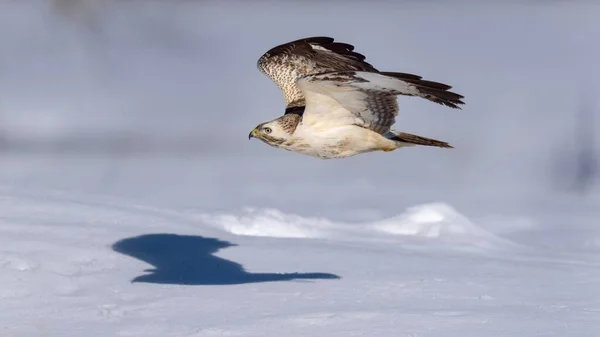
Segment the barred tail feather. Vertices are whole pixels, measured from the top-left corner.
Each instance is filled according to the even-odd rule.
[[[438,147],[445,148],[454,148],[446,142],[424,137],[418,136],[413,134],[401,132],[393,132],[391,131],[387,133],[386,132],[385,137],[391,140],[398,142],[403,143],[404,146],[409,145],[418,145]]]

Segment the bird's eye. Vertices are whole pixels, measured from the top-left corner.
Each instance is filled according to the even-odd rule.
[[[264,127],[266,128],[263,128],[263,132],[267,134],[271,133],[272,131],[272,129],[268,127]]]

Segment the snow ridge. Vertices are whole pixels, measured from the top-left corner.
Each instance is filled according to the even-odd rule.
[[[202,214],[198,217],[208,225],[236,235],[266,237],[295,238],[319,238],[333,240],[388,240],[394,238],[412,239],[413,243],[417,241],[424,243],[433,241],[448,245],[477,247],[484,249],[493,249],[515,247],[515,243],[491,233],[476,225],[449,205],[445,203],[438,202],[414,206],[408,209],[403,213],[393,217],[376,221],[357,223],[349,223],[337,222],[324,218],[304,217],[294,214],[287,214],[275,209],[264,209],[246,208],[239,214],[222,213],[218,214]]]

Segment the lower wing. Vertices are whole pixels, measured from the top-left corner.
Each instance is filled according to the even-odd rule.
[[[398,113],[397,95],[417,96],[457,109],[459,104],[463,104],[461,95],[448,91],[452,87],[440,83],[423,80],[419,76],[407,74],[384,72],[385,73],[352,71],[313,74],[301,77],[297,82],[306,97],[306,107],[303,117],[303,123],[335,125],[354,124],[362,126],[382,134],[388,131],[393,124]]]

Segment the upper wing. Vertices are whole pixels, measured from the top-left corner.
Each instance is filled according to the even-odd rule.
[[[420,76],[401,73],[384,72],[380,73],[349,71],[316,74],[304,76],[298,80],[298,84],[306,97],[306,109],[303,116],[303,123],[315,126],[328,126],[351,124],[362,126],[382,134],[390,130],[398,113],[397,95],[419,96],[440,104],[459,109],[458,105],[463,104],[461,95],[448,91],[452,87],[440,83],[422,80]]]
[[[305,75],[335,71],[377,71],[374,67],[365,61],[365,56],[354,51],[354,46],[346,43],[336,42],[330,37],[309,37],[280,45],[273,48],[261,56],[257,63],[258,69],[269,77],[283,91],[286,108],[305,106],[305,99],[303,94],[296,84],[298,78]]]

